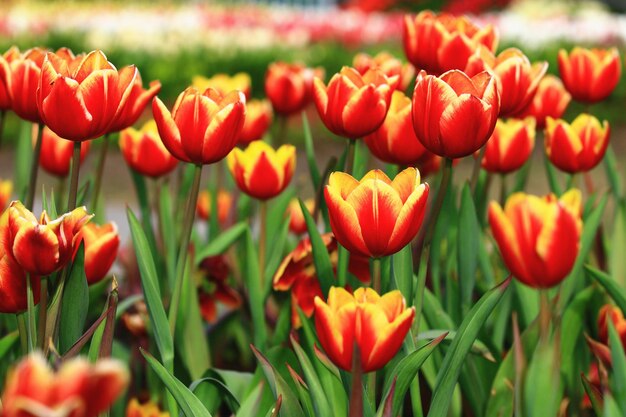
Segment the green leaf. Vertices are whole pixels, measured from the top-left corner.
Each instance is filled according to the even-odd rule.
[[[556,346],[541,341],[536,350],[528,367],[524,387],[524,401],[525,409],[524,415],[529,417],[540,416],[557,416],[562,397],[563,389],[560,379],[559,369],[560,365],[560,353]]]
[[[242,402],[240,407],[236,415],[238,417],[257,417],[259,414],[259,407],[262,401],[263,392],[264,392],[265,383],[262,381],[254,387],[254,388]]]
[[[312,248],[313,258],[317,276],[324,296],[327,295],[330,288],[333,284],[334,278],[334,274],[332,265],[328,251],[318,230],[315,222],[311,215],[306,208],[302,200],[299,199],[300,206],[305,218],[306,223],[311,242]]]
[[[193,382],[188,389],[197,395],[196,391],[200,388],[201,384],[208,385],[215,389],[215,397],[212,401],[218,403],[223,399],[228,406],[231,412],[236,413],[240,406],[239,402],[236,397],[231,391],[222,378],[219,373],[211,369],[205,372],[204,377]]]
[[[354,160],[352,172],[352,176],[357,179],[361,179],[365,175],[367,167],[369,156],[369,151],[364,141],[360,140],[356,140],[354,151]]]
[[[310,127],[306,114],[303,110],[302,115],[302,121],[304,136],[305,151],[309,168],[310,174],[311,179],[313,184],[313,188],[317,190],[320,186],[321,180],[321,176],[315,158],[315,154],[313,142]]]
[[[413,301],[413,267],[412,250],[411,245],[408,245],[392,256],[391,269],[392,275],[396,288],[400,291],[407,302]]]
[[[224,231],[206,246],[198,251],[196,255],[196,259],[198,263],[207,257],[219,255],[223,253],[239,239],[244,233],[248,227],[246,222],[242,221],[232,226],[228,229]]]
[[[476,279],[476,272],[478,261],[478,247],[476,241],[481,235],[471,190],[467,182],[462,190],[462,194],[458,220],[458,233],[457,256],[462,312],[464,313],[468,311],[472,303],[472,297]]]
[[[248,293],[250,307],[254,332],[253,339],[256,346],[263,347],[266,345],[267,337],[267,327],[265,321],[265,299],[260,280],[260,275],[258,257],[256,249],[249,226],[246,226],[245,240],[246,266],[246,272],[244,276],[244,280]]]
[[[622,411],[619,408],[618,404],[610,393],[607,393],[604,398],[604,412],[603,417],[623,417],[624,415]]]
[[[605,154],[604,160],[605,170],[611,189],[612,194],[619,200],[623,199],[622,192],[622,186],[619,169],[617,166],[617,159],[610,143]]]
[[[169,221],[172,217],[172,204],[169,184],[165,183],[160,186],[159,193],[159,226],[164,252],[164,258],[167,275],[167,281],[170,292],[175,286],[175,282],[176,278],[175,273],[177,253],[177,244],[176,239],[166,237],[178,236],[174,221]]]
[[[562,189],[558,182],[556,169],[551,163],[549,159],[545,155],[544,160],[547,177],[551,192],[557,195],[557,196],[561,196],[563,193]]]
[[[528,160],[516,174],[514,184],[511,190],[512,193],[519,192],[523,191],[526,187],[526,185],[528,178],[531,166],[532,166],[532,158],[529,158]]]
[[[619,280],[620,287],[626,290],[626,263],[624,260],[624,253],[626,253],[626,203],[622,203],[616,207],[616,215],[611,236],[611,241],[609,256],[609,267],[608,269],[612,276]]]
[[[12,347],[19,339],[19,334],[16,330],[12,332],[7,334],[0,339],[0,362],[4,362],[3,360],[6,354],[10,351]]]
[[[591,404],[596,416],[603,416],[603,399],[602,392],[590,382],[584,374],[581,374],[581,379],[585,392],[588,396],[590,400]]]
[[[622,415],[626,415],[626,355],[620,337],[616,331],[612,320],[607,320],[609,333],[609,346],[611,350],[612,370],[610,377],[610,383],[611,393],[614,397],[620,410],[621,410]]]
[[[25,200],[27,190],[30,178],[30,169],[33,156],[33,147],[31,138],[32,134],[32,123],[27,121],[22,121],[20,125],[19,134],[16,147],[15,162],[14,187],[21,201]]]
[[[291,342],[303,371],[304,375],[310,394],[313,406],[315,410],[315,415],[319,417],[333,415],[327,395],[311,362],[302,348],[292,336],[291,338]]]
[[[626,311],[626,291],[618,286],[615,280],[607,274],[589,265],[585,265],[585,270],[587,274],[601,285],[607,292],[616,304],[622,311]]]
[[[279,230],[275,233],[271,235],[273,240],[266,246],[270,248],[264,273],[264,276],[266,279],[264,291],[266,295],[271,289],[274,275],[276,272],[284,256],[284,249],[286,244],[289,231],[289,218],[285,218]]]
[[[84,244],[81,244],[73,263],[66,283],[61,306],[61,315],[59,331],[59,347],[61,352],[64,353],[79,339],[83,332],[89,307],[89,294],[88,285],[84,269]]]

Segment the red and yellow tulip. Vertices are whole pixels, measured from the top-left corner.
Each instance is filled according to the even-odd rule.
[[[571,96],[565,89],[561,80],[554,75],[548,74],[541,81],[534,97],[531,103],[522,113],[520,117],[525,117],[530,116],[535,118],[536,122],[537,128],[544,129],[547,117],[551,117],[556,119],[561,117],[565,112],[571,100]]]
[[[10,180],[0,180],[0,213],[4,212],[7,207],[9,202],[11,201],[11,197],[13,189],[13,182]]]
[[[111,268],[117,257],[120,241],[116,223],[108,223],[100,226],[94,223],[88,223],[81,228],[77,239],[83,241],[85,248],[84,261],[86,278],[89,284],[94,284],[102,280],[107,274]]]
[[[625,349],[626,349],[626,320],[622,312],[619,307],[607,304],[600,309],[598,316],[598,329],[600,341],[605,344],[609,344],[608,322],[611,321]]]
[[[489,172],[504,174],[512,172],[520,168],[528,159],[532,153],[535,142],[535,120],[530,117],[523,119],[509,119],[507,120],[499,119],[491,137],[487,142],[485,152],[482,161],[482,167]]]
[[[149,83],[149,88],[144,90],[141,75],[137,71],[137,75],[131,87],[130,93],[126,102],[122,108],[120,114],[108,128],[109,133],[113,132],[117,132],[130,127],[135,124],[146,108],[147,104],[161,91],[161,83],[158,81],[153,81]]]
[[[266,100],[253,100],[246,102],[246,112],[245,121],[239,137],[238,143],[244,145],[256,140],[262,139],[272,123],[273,118],[272,105]]]
[[[19,49],[15,46],[11,46],[4,54],[0,55],[0,110],[5,111],[11,109],[11,75],[10,62],[20,56]]]
[[[278,114],[288,116],[301,111],[312,101],[313,93],[313,77],[324,78],[324,71],[320,68],[308,68],[299,64],[291,64],[283,62],[275,62],[269,65],[265,78],[265,88],[266,96],[270,101],[274,110]]]
[[[45,126],[42,135],[41,150],[39,158],[40,165],[46,172],[59,177],[65,177],[69,174],[73,151],[73,142],[62,138],[46,127]],[[90,142],[81,142],[80,163],[82,164],[91,146]],[[36,140],[36,137],[33,137],[33,144]]]
[[[226,261],[226,257],[221,255],[204,258],[200,264],[200,272],[202,276],[199,280],[198,293],[200,312],[204,320],[210,323],[215,323],[218,318],[218,304],[230,310],[240,307],[242,303],[242,299],[239,293],[229,284],[228,280],[230,269]]]
[[[233,198],[232,194],[225,190],[219,190],[217,194],[217,199],[218,221],[221,224],[225,224],[227,221],[232,209],[233,203]],[[208,220],[211,216],[211,195],[207,190],[203,190],[199,194],[196,207],[196,213],[201,219]]]
[[[157,404],[151,401],[144,403],[140,403],[137,398],[132,398],[129,402],[126,409],[126,417],[169,417],[170,415],[167,411],[162,411]]]
[[[586,103],[593,103],[601,101],[608,97],[617,85],[621,76],[621,60],[617,48],[603,49],[588,49],[576,47],[569,53],[563,49],[559,50],[558,59],[559,71],[566,89],[575,100]]]
[[[365,53],[358,53],[353,60],[353,66],[362,76],[370,69],[377,68],[385,74],[389,78],[397,76],[397,83],[391,87],[397,90],[404,91],[413,79],[415,74],[415,69],[410,63],[403,63],[388,52],[383,51],[373,57]]]
[[[304,215],[299,203],[298,199],[292,199],[287,208],[287,214],[290,219],[289,226],[289,230],[293,233],[297,235],[303,234],[307,232],[307,227]],[[315,199],[308,199],[303,202],[308,212],[312,215],[315,207]]]
[[[156,122],[150,120],[143,125],[139,131],[131,127],[121,130],[119,144],[122,155],[127,164],[134,170],[142,174],[153,178],[157,178],[167,174],[174,170],[178,163],[178,160],[172,156],[161,140],[158,133]]]

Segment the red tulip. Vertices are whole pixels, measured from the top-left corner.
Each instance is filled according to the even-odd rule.
[[[609,344],[609,337],[608,322],[611,321],[623,345],[624,349],[626,349],[626,320],[621,310],[617,307],[606,303],[599,311],[597,322],[598,323],[599,339],[604,344]]]
[[[506,121],[499,119],[495,129],[491,137],[486,144],[486,149],[482,161],[482,167],[489,172],[504,174],[512,172],[522,167],[532,153],[535,141],[535,122],[533,118],[529,117],[523,120],[517,119],[510,119]]]
[[[588,49],[576,47],[568,54],[563,48],[559,52],[558,57],[559,71],[565,87],[575,100],[587,103],[593,103],[601,101],[608,97],[617,85],[621,76],[621,61],[617,48],[605,49]]]
[[[47,51],[40,48],[33,48],[21,53],[16,48],[8,66],[10,73],[10,93],[11,109],[22,119],[36,123],[41,123],[41,118],[37,106],[36,93],[41,72],[41,68]]]
[[[122,130],[120,134],[119,145],[125,161],[131,168],[139,173],[153,178],[157,178],[168,174],[175,169],[178,163],[178,159],[174,158],[163,144],[159,136],[157,126],[153,119],[144,124],[140,130],[137,130],[132,127]]]
[[[85,272],[89,285],[94,284],[102,280],[106,276],[116,259],[120,243],[117,227],[115,223],[108,223],[100,226],[93,223],[89,223],[82,227],[77,238],[78,242],[83,241],[85,250],[84,256]]]
[[[537,128],[543,129],[545,126],[547,116],[557,119],[562,117],[567,107],[571,100],[571,96],[564,87],[560,79],[554,75],[548,74],[541,81],[533,100],[529,105],[522,113],[521,117],[532,116],[536,119]]]
[[[262,139],[272,123],[273,115],[272,108],[269,102],[265,100],[253,100],[246,102],[246,115],[244,124],[240,134],[238,143],[244,145],[256,140]]]
[[[383,51],[373,57],[365,53],[360,53],[355,56],[353,60],[353,66],[362,76],[370,69],[377,68],[389,78],[397,76],[397,83],[391,88],[404,91],[413,79],[415,74],[415,68],[409,63],[404,64],[388,52]]]
[[[131,88],[130,93],[126,102],[121,109],[121,112],[109,127],[108,131],[109,133],[121,131],[135,124],[144,111],[149,102],[161,91],[161,84],[158,80],[150,82],[148,90],[143,88],[142,80],[138,71]]]
[[[307,233],[307,227],[304,215],[300,206],[298,199],[292,199],[287,208],[287,214],[290,218],[289,226],[289,230],[294,234],[299,235]],[[315,199],[308,199],[304,201],[304,203],[306,208],[309,213],[312,214],[315,207]]]
[[[69,174],[73,151],[73,142],[60,137],[45,126],[42,136],[41,149],[39,160],[40,165],[46,172],[59,177],[65,177]],[[84,142],[81,144],[80,163],[82,164],[91,146],[90,142]],[[33,137],[33,144],[36,140],[36,137]]]
[[[224,190],[219,190],[217,196],[217,200],[218,222],[222,225],[226,223],[233,207],[233,198],[232,194]],[[207,220],[211,218],[211,196],[209,192],[204,190],[199,193],[196,209],[196,214],[202,219]]]
[[[0,111],[11,109],[11,72],[10,63],[15,59],[20,59],[20,53],[17,47],[13,46],[2,55],[0,55]]]
[[[315,76],[322,78],[324,77],[324,72],[322,68],[311,69],[298,64],[290,64],[283,62],[274,62],[269,66],[265,76],[265,90],[267,97],[270,101],[274,110],[278,114],[287,116],[301,111],[312,101],[313,89],[313,80]]]

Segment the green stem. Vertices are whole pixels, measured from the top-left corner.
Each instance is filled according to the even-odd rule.
[[[42,144],[42,138],[44,125],[40,123],[38,126],[38,130],[37,137],[31,163],[29,186],[28,187],[28,193],[26,198],[26,202],[25,207],[32,212],[33,206],[38,174],[39,162]]]
[[[373,258],[372,260],[373,276],[373,289],[379,294],[380,294],[381,288],[381,259],[379,258]]]
[[[67,211],[69,212],[75,209],[77,204],[78,183],[79,177],[80,164],[81,142],[77,140],[74,144],[71,168],[70,186],[68,200],[68,204]]]
[[[549,296],[547,289],[543,289],[539,291],[540,299],[540,309],[539,313],[540,331],[540,336],[542,341],[547,341],[549,336],[549,331],[551,319],[551,312]]]
[[[260,224],[259,247],[259,269],[261,288],[265,288],[265,267],[266,251],[267,229],[267,201],[260,201]]]
[[[478,156],[474,161],[473,169],[471,178],[470,187],[472,195],[474,195],[478,180],[482,164],[482,162],[486,149],[486,143],[480,150]]]
[[[38,333],[38,337],[39,345],[42,351],[46,350],[47,341],[46,330],[47,313],[48,295],[48,276],[43,276],[45,277],[41,277],[40,288],[39,314]]]
[[[356,140],[352,139],[348,139],[348,152],[346,157],[346,161],[345,172],[351,175],[352,175],[354,168],[354,161],[356,154],[356,149],[355,151],[356,144]]]
[[[37,328],[36,330],[34,298],[32,285],[32,281],[30,273],[27,273],[26,277],[27,287],[27,331],[28,339],[28,352],[33,352],[35,348],[36,342]]]
[[[58,327],[61,311],[61,301],[63,296],[64,288],[71,265],[67,265],[60,273],[60,278],[58,282],[56,291],[50,309],[48,313],[48,317],[52,317],[52,320],[47,320],[46,327],[46,335],[54,341],[57,339]],[[45,345],[44,353],[47,351],[48,345]]]
[[[16,316],[17,324],[19,332],[21,349],[23,354],[26,355],[28,352],[28,334],[25,315],[24,313],[17,313]]]
[[[352,384],[349,405],[349,417],[363,417],[364,412],[363,407],[363,386],[362,379],[363,373],[361,365],[360,352],[358,347],[355,342],[353,350],[352,372]]]
[[[107,153],[109,145],[109,134],[107,133],[104,137],[104,142],[101,146],[96,169],[96,176],[94,186],[93,197],[92,204],[93,210],[97,210],[101,187]]]

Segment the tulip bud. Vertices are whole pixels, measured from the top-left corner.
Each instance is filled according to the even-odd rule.
[[[287,208],[287,214],[290,219],[289,226],[289,230],[293,233],[297,235],[303,234],[307,232],[307,227],[304,215],[300,206],[298,199],[292,199]],[[315,206],[315,199],[308,199],[304,201],[306,209],[312,216]]]
[[[233,198],[232,194],[224,190],[219,190],[217,197],[218,223],[222,224],[226,223],[231,212],[233,204]],[[206,220],[211,219],[211,196],[209,192],[204,190],[199,193],[196,208],[196,213],[201,219]]]
[[[244,124],[239,137],[238,143],[244,145],[256,140],[262,139],[272,123],[273,115],[272,108],[269,102],[265,100],[251,100],[246,103],[246,115]]]
[[[157,178],[170,173],[178,165],[178,160],[174,158],[163,144],[159,136],[156,122],[150,120],[142,126],[141,130],[137,130],[132,127],[122,130],[120,134],[119,145],[123,156],[126,162],[131,168],[139,173],[153,178]]]
[[[61,138],[45,126],[42,135],[41,150],[39,160],[40,165],[46,172],[59,177],[65,177],[69,174],[73,151],[74,142]],[[80,163],[82,164],[91,146],[90,142],[84,142],[81,144]],[[35,144],[37,137],[33,136],[33,144]]]
[[[102,280],[106,276],[116,259],[120,243],[117,227],[115,223],[110,223],[100,226],[93,223],[87,223],[81,230],[77,239],[83,241],[85,246],[85,272],[87,280],[90,286]]]
[[[586,103],[595,103],[603,100],[608,97],[618,84],[621,76],[621,61],[617,48],[605,49],[588,49],[576,47],[569,54],[563,49],[559,50],[558,59],[559,71],[566,89],[575,100]]]
[[[520,117],[532,116],[536,119],[537,128],[542,129],[545,127],[546,119],[548,116],[556,119],[561,118],[571,100],[571,95],[565,89],[562,82],[558,77],[548,74],[541,81],[533,100],[529,105],[522,113]]]
[[[516,119],[510,119],[506,121],[499,119],[492,135],[486,144],[486,149],[482,161],[482,166],[486,171],[495,173],[506,174],[521,168],[531,155],[534,147],[535,139],[535,120],[530,117],[522,120]]]
[[[288,116],[301,111],[311,102],[313,93],[313,80],[315,76],[322,78],[324,77],[324,71],[320,68],[307,68],[298,64],[290,64],[282,62],[274,62],[269,66],[265,76],[265,90],[267,97],[270,101],[275,112],[281,115]]]
[[[364,53],[360,53],[355,56],[353,60],[353,66],[362,76],[370,69],[377,68],[389,78],[397,76],[397,83],[391,87],[395,90],[405,91],[415,74],[415,68],[410,64],[404,64],[388,52],[383,51],[379,53],[374,57]]]
[[[167,412],[161,411],[157,404],[151,401],[142,404],[136,399],[138,398],[133,398],[128,404],[126,410],[126,417],[168,417],[171,415]]]
[[[251,78],[249,74],[243,72],[239,72],[231,76],[231,75],[223,73],[219,73],[209,78],[199,75],[192,77],[192,87],[199,91],[205,91],[210,88],[217,91],[220,95],[225,96],[232,91],[241,91],[245,96],[246,100],[250,98],[251,90]]]

